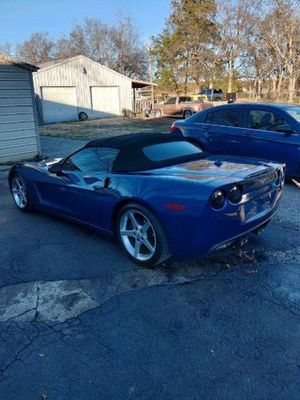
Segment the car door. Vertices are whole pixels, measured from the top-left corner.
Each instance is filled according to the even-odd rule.
[[[49,174],[47,182],[43,182],[37,183],[41,204],[49,208],[53,211],[61,215],[92,225],[100,227],[107,207],[114,197],[108,189],[110,176],[110,168],[118,152],[116,149],[97,147],[88,147],[80,150],[69,157],[62,163],[62,174]]]
[[[227,107],[217,107],[206,112],[205,118],[200,123],[195,122],[195,131],[201,130],[201,135],[203,139],[205,150],[213,154],[240,154],[241,140],[240,130],[242,129],[244,114],[243,109],[231,105]],[[196,135],[196,133],[192,136]]]
[[[247,154],[248,156],[280,162],[285,162],[287,165],[287,174],[292,176],[293,163],[299,162],[299,153],[298,149],[299,143],[299,133],[294,127],[291,119],[279,110],[275,111],[269,108],[264,108],[252,107],[247,114],[247,123],[248,139]]]
[[[177,107],[176,100],[177,102],[177,98],[176,97],[172,97],[166,101],[163,106],[163,113],[166,115],[172,115],[176,114]]]
[[[187,96],[180,96],[178,99],[178,104],[176,112],[176,114],[178,114],[182,115],[185,108],[185,103],[193,101],[192,100],[192,98]]]

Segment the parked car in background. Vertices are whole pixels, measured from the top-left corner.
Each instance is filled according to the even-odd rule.
[[[223,89],[213,89],[205,88],[207,89],[202,89],[199,94],[205,96],[206,96],[209,101],[227,101],[228,103],[232,103],[236,101],[236,93],[225,93],[221,90]]]
[[[84,147],[62,159],[55,159],[51,161],[17,163],[9,172],[9,185],[15,205],[22,211],[40,210],[83,224],[97,231],[118,239],[128,256],[134,261],[143,265],[154,266],[166,260],[172,255],[178,257],[201,256],[217,248],[226,246],[251,232],[257,233],[266,226],[276,210],[284,184],[284,166],[279,164],[246,161],[241,158],[230,158],[208,157],[199,147],[182,138],[177,138],[167,134],[157,134],[150,133],[125,135],[89,142]]]
[[[214,154],[223,154],[236,155],[276,161],[285,163],[287,176],[293,178],[300,178],[300,107],[287,104],[240,103],[219,106],[196,114],[184,121],[176,121],[171,128],[171,132],[197,141],[204,150]]]
[[[173,97],[169,98],[166,102],[162,103],[158,103],[154,105],[154,113],[156,117],[165,116],[181,116],[184,118],[188,118],[193,114],[200,111],[213,106],[210,102],[205,102],[203,99],[193,100],[192,96],[180,96],[178,97]]]

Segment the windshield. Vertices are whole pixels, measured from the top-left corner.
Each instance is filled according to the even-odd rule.
[[[293,118],[299,123],[300,123],[300,107],[287,107],[289,108],[285,108],[285,111]]]

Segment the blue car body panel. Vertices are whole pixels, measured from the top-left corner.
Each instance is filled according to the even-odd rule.
[[[168,239],[171,253],[177,257],[201,256],[224,244],[266,224],[275,212],[282,192],[284,175],[278,178],[278,172],[285,168],[279,164],[258,162],[237,157],[222,157],[212,156],[204,159],[142,172],[85,174],[81,172],[71,173],[67,172],[60,176],[49,172],[48,168],[56,161],[35,163],[18,163],[11,170],[9,179],[16,173],[21,174],[26,181],[29,189],[30,200],[36,209],[80,223],[113,237],[115,233],[116,216],[123,204],[134,201],[152,210],[163,225]],[[243,197],[240,203],[235,205],[227,202],[223,209],[213,210],[210,201],[212,193],[219,188],[226,192],[235,184],[243,185],[244,191]],[[169,208],[169,204],[179,204],[181,209]]]
[[[177,128],[177,132],[173,129],[174,132],[199,142],[204,150],[212,154],[219,154],[236,155],[244,157],[252,157],[256,159],[268,160],[285,163],[287,177],[300,178],[300,124],[289,114],[285,111],[292,105],[281,104],[243,103],[237,103],[218,106],[198,113],[185,120],[176,121],[174,124]],[[247,128],[247,121],[250,110],[257,110],[266,111],[274,113],[286,121],[293,128],[293,133],[289,134],[281,133],[269,130],[264,130]],[[209,113],[213,113],[220,110],[236,110],[240,120],[240,126],[236,127],[218,124],[205,123],[206,118]]]

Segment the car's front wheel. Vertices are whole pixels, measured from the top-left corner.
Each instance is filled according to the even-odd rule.
[[[28,186],[27,186],[26,182],[22,176],[18,174],[15,174],[12,178],[10,183],[10,187],[12,195],[14,202],[19,210],[26,212],[30,211],[32,207],[31,204],[29,196]]]
[[[170,256],[169,252],[168,243],[163,227],[155,215],[148,209],[138,204],[129,204],[122,208],[119,214],[117,222],[117,231],[118,237],[122,246],[131,259],[137,263],[149,267],[153,267],[167,260]]]

